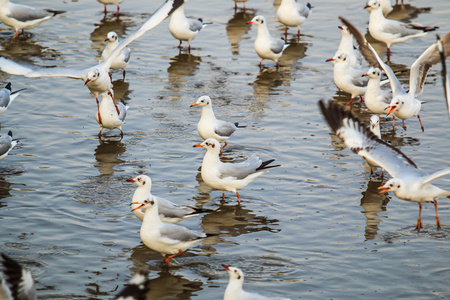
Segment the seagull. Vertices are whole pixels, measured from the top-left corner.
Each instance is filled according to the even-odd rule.
[[[383,14],[380,2],[379,0],[369,0],[364,8],[370,8],[369,31],[372,37],[387,44],[388,61],[390,54],[390,48],[392,44],[401,43],[405,42],[409,39],[426,35],[428,31],[435,31],[438,27],[431,26],[427,27],[420,24],[409,23],[405,23],[394,20],[386,19]]]
[[[380,3],[382,10],[384,16],[387,16],[393,9],[391,2],[391,0],[380,0]],[[372,9],[370,6],[365,9],[369,12],[370,13]]]
[[[9,257],[3,253],[1,254],[3,260],[2,262],[4,269],[3,273],[5,277],[1,282],[0,287],[0,299],[5,300],[33,300],[37,299],[36,294],[35,282],[31,273],[17,262]]]
[[[219,158],[220,149],[220,145],[218,141],[212,138],[209,138],[202,143],[195,144],[194,147],[204,147],[207,151],[203,159],[201,170],[201,177],[206,184],[211,187],[222,191],[223,198],[225,198],[224,190],[225,191],[236,193],[239,204],[241,200],[238,190],[242,189],[258,177],[268,172],[263,170],[279,166],[281,165],[268,165],[274,161],[274,159],[262,162],[260,158],[255,155],[253,155],[243,162],[237,163],[222,163]]]
[[[283,52],[289,45],[285,43],[285,39],[277,39],[272,37],[267,27],[266,21],[264,17],[260,15],[253,17],[253,19],[246,24],[255,24],[258,26],[258,30],[257,37],[255,41],[255,48],[256,52],[260,57],[260,61],[259,66],[261,69],[263,59],[270,59],[276,62],[277,70],[279,66],[278,60],[281,56]]]
[[[147,273],[140,271],[135,274],[129,282],[129,285],[124,288],[113,300],[145,300],[147,294],[150,290],[149,283],[150,285],[150,281],[147,277]]]
[[[16,97],[20,95],[19,91],[25,90],[25,88],[12,92],[11,89],[11,83],[9,82],[4,88],[0,90],[0,115],[2,115],[8,108],[14,100]]]
[[[150,199],[157,198],[158,204],[158,211],[161,221],[167,223],[176,223],[190,217],[196,216],[202,213],[211,212],[212,210],[196,208],[194,207],[182,205],[178,205],[170,201],[163,198],[152,195],[151,190],[152,182],[150,177],[146,175],[141,175],[129,179],[126,181],[135,183],[138,187],[133,195],[131,204],[134,215],[143,222],[145,209],[134,209],[139,206],[140,206],[139,201],[145,198]]]
[[[125,47],[115,59],[111,64],[110,69],[115,69],[113,70],[122,69],[123,71],[123,79],[126,73],[125,68],[127,66],[130,59],[130,53],[131,51],[129,47]],[[107,59],[114,49],[119,45],[117,32],[111,31],[107,35],[105,42],[107,42],[106,46],[102,53],[101,57],[102,61]]]
[[[189,45],[188,50],[190,53],[191,47],[190,41],[196,38],[200,30],[206,26],[201,18],[195,20],[186,18],[184,11],[184,5],[182,5],[174,11],[171,17],[169,25],[169,30],[174,38],[178,39],[180,43],[179,42],[178,48],[182,49],[181,48],[182,41],[187,41]]]
[[[392,98],[391,92],[380,89],[381,74],[381,70],[379,68],[375,68],[371,67],[367,72],[362,75],[369,78],[366,92],[364,96],[365,102],[366,107],[373,113],[378,114],[386,114],[390,111],[387,107],[389,103]]]
[[[105,92],[110,92],[112,96],[112,86],[111,79],[109,75],[109,71],[116,58],[120,55],[122,51],[129,44],[141,36],[147,31],[152,29],[160,23],[172,13],[177,8],[187,0],[167,0],[164,4],[134,33],[121,42],[112,52],[106,60],[99,64],[83,70],[75,70],[64,68],[42,68],[20,64],[2,57],[0,57],[0,69],[4,72],[15,75],[22,75],[28,77],[65,77],[77,79],[81,79],[89,89],[93,96],[96,97],[97,105],[99,105],[98,96]],[[120,114],[119,108],[116,106],[117,113]]]
[[[441,75],[443,83],[444,90],[449,118],[450,120],[450,87],[449,80],[446,67],[446,63],[445,61],[446,59],[444,45],[443,45],[441,40],[437,34],[437,43],[439,51],[442,66]],[[447,44],[447,52],[448,50],[449,44],[448,46]]]
[[[106,93],[102,93],[102,100],[98,108],[98,112],[95,116],[96,120],[100,126],[100,130],[97,137],[101,138],[102,129],[106,128],[112,130],[118,128],[121,132],[121,137],[123,138],[122,126],[124,122],[129,106],[125,105],[122,101],[116,104],[114,99],[111,97],[110,93],[104,92]],[[120,113],[117,113],[116,107],[117,107]]]
[[[428,72],[432,65],[439,63],[441,60],[439,50],[438,43],[434,43],[426,49],[412,65],[410,71],[409,89],[408,93],[404,90],[400,82],[390,67],[382,61],[376,52],[359,31],[346,19],[339,17],[342,22],[346,25],[355,37],[359,45],[360,50],[366,60],[371,66],[383,69],[389,80],[393,96],[389,106],[388,114],[394,113],[394,115],[402,120],[402,127],[406,130],[404,120],[417,116],[421,125],[422,132],[424,129],[420,117],[419,112],[421,108],[421,101],[416,98],[422,92],[424,83]],[[445,49],[444,58],[450,56],[450,33],[448,33],[440,40]],[[395,126],[395,118],[394,123]]]
[[[342,53],[346,53],[348,56],[349,61],[351,66],[356,69],[360,69],[362,64],[363,58],[359,51],[354,47],[354,39],[352,34],[351,34],[346,26],[338,26],[338,27],[341,31],[341,35],[342,35],[340,43],[338,49],[335,54],[335,56],[337,56]],[[333,61],[333,65],[334,67],[334,63]]]
[[[296,0],[281,0],[281,3],[277,10],[276,15],[278,19],[285,27],[285,36],[287,38],[288,26],[297,26],[298,32],[298,36],[300,36],[300,25],[304,23],[311,13],[312,7],[309,1],[306,5],[299,3],[297,3]]]
[[[25,35],[24,30],[34,28],[43,22],[49,19],[58,14],[66,13],[65,11],[59,10],[45,9],[41,9],[19,4],[13,3],[8,0],[0,0],[0,21],[6,25],[14,28],[16,32],[12,39],[16,38],[19,34],[19,30],[22,30],[22,34]]]
[[[419,231],[423,227],[421,219],[422,203],[432,202],[435,207],[437,228],[441,227],[438,215],[437,198],[444,197],[450,198],[450,192],[441,189],[430,183],[434,180],[450,173],[450,168],[443,169],[430,175],[421,169],[408,157],[399,150],[377,137],[370,131],[355,117],[350,112],[345,110],[341,105],[331,102],[327,106],[322,99],[319,103],[320,108],[325,119],[333,132],[354,152],[366,159],[369,159],[377,164],[387,171],[393,178],[387,181],[384,185],[379,188],[381,194],[391,190],[399,199],[418,203],[420,207],[417,225],[415,228]]]
[[[212,236],[208,234],[193,231],[183,226],[162,222],[158,213],[158,201],[156,197],[151,198],[145,197],[137,201],[140,204],[131,210],[135,211],[142,208],[145,209],[144,217],[140,231],[140,236],[143,243],[149,248],[162,254],[165,263],[168,267],[171,259],[183,253],[187,249],[207,237]]]
[[[116,5],[117,7],[116,16],[120,15],[119,14],[120,6],[118,5],[124,1],[125,0],[96,0],[99,2],[103,4],[104,4],[104,13],[106,16],[107,10],[107,5],[112,4]]]
[[[239,126],[239,123],[233,123],[226,121],[216,119],[212,106],[212,101],[209,96],[202,96],[190,107],[198,106],[202,106],[202,111],[200,120],[197,125],[198,132],[201,137],[205,140],[209,138],[213,138],[220,142],[224,142],[226,144],[219,150],[221,151],[228,145],[226,140],[234,133],[237,128],[243,128],[246,126]]]
[[[17,140],[13,140],[12,137],[12,131],[9,131],[7,135],[4,135],[0,137],[0,160],[4,159],[14,147],[18,142]]]
[[[259,294],[254,293],[250,293],[243,290],[244,277],[244,273],[238,268],[229,266],[225,264],[221,265],[228,271],[229,277],[229,282],[225,291],[224,296],[224,300],[271,300],[269,299],[276,300],[274,299],[283,300],[290,300],[287,298],[271,298],[263,296]]]

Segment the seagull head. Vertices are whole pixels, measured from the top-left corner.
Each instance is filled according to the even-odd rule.
[[[332,61],[333,63],[333,65],[337,63],[345,63],[349,61],[348,59],[348,55],[347,54],[343,52],[336,56],[335,56],[332,58],[327,59],[326,62]]]
[[[379,118],[377,115],[373,115],[372,117],[371,115],[370,121],[370,125],[372,129],[378,126],[379,126],[380,119]]]
[[[134,178],[130,178],[126,180],[129,182],[132,182],[136,184],[136,185],[140,187],[143,186],[147,187],[151,187],[152,182],[150,177],[146,175],[140,175]]]
[[[381,78],[381,70],[377,68],[371,68],[366,72],[368,73],[365,73],[361,76],[366,76],[370,78],[368,79],[374,79]]]
[[[156,207],[157,209],[157,201],[155,197],[151,196],[152,197],[147,197],[138,201],[134,202],[131,202],[132,205],[137,205],[131,210],[134,211],[140,209],[145,209],[145,211],[149,210]]]
[[[383,194],[389,191],[394,193],[403,187],[403,182],[402,180],[397,178],[393,178],[388,181],[382,186],[378,187],[379,191],[379,194]]]
[[[202,143],[195,144],[194,147],[202,147],[206,149],[208,151],[213,151],[220,152],[220,144],[216,139],[212,138],[209,138]]]
[[[399,97],[394,97],[391,102],[390,105],[387,106],[386,109],[390,109],[389,110],[387,114],[387,115],[391,114],[393,112],[404,104],[404,100],[397,98]]]
[[[211,100],[209,96],[204,95],[199,98],[198,99],[195,103],[191,105],[191,107],[198,106],[204,107],[210,105],[211,105]]]
[[[96,68],[89,70],[87,74],[87,79],[85,81],[85,85],[86,85],[90,82],[94,81],[98,79],[100,75],[100,71]]]
[[[364,9],[367,9],[370,13],[373,10],[375,10],[381,7],[381,2],[378,0],[369,0],[364,7]]]
[[[348,27],[344,25],[342,26],[338,26],[338,27],[341,31],[342,36],[350,36],[352,35],[348,29]]]
[[[230,281],[233,280],[241,281],[243,284],[244,278],[244,274],[239,268],[233,267],[223,264],[222,266],[228,271],[230,279]]]
[[[253,20],[247,22],[247,24],[254,24],[261,25],[265,24],[265,20],[264,16],[258,15],[256,16],[252,19]]]
[[[110,43],[114,43],[114,42],[118,41],[118,36],[116,32],[112,31],[108,33],[106,38],[105,41],[106,42]]]

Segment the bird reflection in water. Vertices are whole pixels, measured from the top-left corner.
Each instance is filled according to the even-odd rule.
[[[227,23],[226,28],[228,39],[231,45],[232,55],[239,55],[239,43],[243,40],[243,36],[247,34],[251,28],[252,24],[247,24],[247,21],[253,19],[256,13],[253,9],[248,9],[248,10],[236,12],[233,16]],[[249,40],[249,37],[244,38]]]
[[[365,230],[365,241],[374,239],[379,229],[378,226],[381,222],[382,218],[386,218],[386,216],[380,216],[379,213],[386,210],[386,206],[389,202],[389,198],[384,194],[379,194],[378,186],[379,188],[382,184],[382,181],[369,181],[368,186],[366,191],[362,193],[363,197],[362,197],[360,206],[364,209],[361,211],[367,218]]]
[[[34,64],[37,58],[44,61],[52,61],[57,60],[61,56],[60,52],[50,48],[44,47],[37,43],[36,39],[31,38],[18,38],[13,40],[9,37],[4,39],[0,36],[0,41],[1,45],[0,50],[0,56],[6,58],[16,61],[30,64]]]
[[[115,171],[114,169],[116,165],[124,163],[124,160],[122,160],[118,157],[126,151],[126,145],[119,141],[104,140],[100,140],[99,144],[95,150],[95,158],[98,163],[94,165],[99,171],[102,175],[111,176],[113,175]]]
[[[181,53],[176,56],[170,59],[169,66],[167,70],[170,84],[169,90],[180,90],[186,88],[183,84],[185,81],[185,77],[190,77],[195,76],[198,70],[199,70],[199,66],[202,60],[200,56],[197,56],[190,54]]]

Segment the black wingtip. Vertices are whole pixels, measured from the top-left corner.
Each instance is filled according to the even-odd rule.
[[[262,162],[260,166],[255,170],[258,171],[262,170],[276,167],[280,167],[282,165],[274,165],[270,166],[268,165],[274,161],[276,160],[274,159],[270,159],[272,160],[269,160]]]
[[[8,133],[8,135],[12,138],[13,137],[11,129]]]
[[[10,83],[9,81],[5,87],[7,89],[10,91],[11,91],[11,81]]]
[[[193,207],[192,208],[194,209],[194,213],[193,211],[190,215],[195,215],[203,213],[207,213],[214,212],[214,210],[210,209],[197,208]]]
[[[19,288],[20,289],[19,285],[21,284],[22,280],[23,267],[16,261],[5,254],[1,253],[2,258],[3,260],[2,265],[3,263],[4,270],[3,272],[5,276],[6,282],[10,285],[13,299],[19,299],[18,292]]]
[[[246,126],[241,125],[240,127],[239,122],[235,122],[234,125],[238,128],[246,128]]]
[[[182,5],[183,5],[185,1],[183,0],[166,0],[169,1],[173,1],[172,8],[169,12],[168,15],[169,16]]]

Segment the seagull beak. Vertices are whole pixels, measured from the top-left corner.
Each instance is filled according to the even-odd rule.
[[[90,83],[90,81],[89,77],[88,79],[86,79],[85,84],[86,86],[89,81]]]
[[[374,128],[375,126],[375,124],[371,124],[371,127]]]
[[[139,206],[131,210],[133,211],[137,210],[143,207],[144,205],[145,204],[140,204]],[[133,203],[137,204],[139,203],[135,202]]]
[[[327,62],[334,61],[334,58],[330,58],[325,61]]]
[[[369,76],[369,74],[368,73],[364,73],[361,77]]]
[[[381,190],[379,192],[379,194],[383,194],[389,191],[391,189],[388,187],[381,186],[377,188],[379,189],[377,190]]]
[[[131,178],[127,179],[127,182],[135,182],[135,180]]]
[[[222,264],[223,267],[227,270],[229,270],[229,266],[225,264]]]
[[[389,112],[386,114],[388,115],[392,113],[397,107],[398,106],[388,106],[385,108],[390,108]]]
[[[248,21],[247,24],[253,24],[253,21]]]
[[[342,26],[338,26],[339,29],[342,30],[343,30],[343,27]]]
[[[200,104],[195,103],[190,106],[191,107],[198,106]]]
[[[198,143],[193,146],[194,147],[203,147],[202,144]]]
[[[364,8],[365,9],[369,8],[371,6],[369,5],[365,5]]]
[[[109,38],[106,38],[104,41],[107,42],[105,41],[109,41]]]

